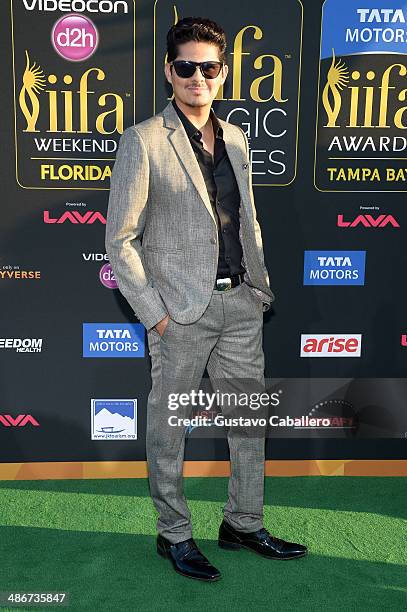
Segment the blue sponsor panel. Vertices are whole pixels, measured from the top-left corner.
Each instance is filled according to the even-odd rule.
[[[83,323],[83,357],[88,358],[141,358],[145,356],[145,329],[143,325],[139,323],[130,324],[118,323]]]
[[[364,285],[365,281],[365,267],[366,251],[304,251],[304,285]]]
[[[321,50],[321,59],[332,57],[332,48],[335,49],[336,56],[342,56],[366,53],[402,53],[402,47],[407,41],[406,23],[407,19],[407,7],[398,0],[388,0],[384,3],[380,0],[370,0],[365,4],[361,4],[355,0],[327,0],[323,7],[323,32]]]

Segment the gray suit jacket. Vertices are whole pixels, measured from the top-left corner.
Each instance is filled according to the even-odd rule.
[[[112,176],[107,218],[105,247],[119,288],[141,322],[149,330],[168,314],[177,322],[184,324],[196,321],[204,312],[210,300],[215,281],[218,262],[218,243],[217,226],[203,176],[186,132],[171,102],[162,111],[148,119],[126,129],[121,137]],[[263,305],[263,310],[267,310],[274,299],[264,261],[261,231],[256,217],[246,135],[240,127],[218,119],[224,131],[225,146],[240,190],[240,232],[246,281]]]

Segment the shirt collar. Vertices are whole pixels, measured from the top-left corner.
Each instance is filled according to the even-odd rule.
[[[173,106],[177,113],[180,119],[183,124],[187,134],[189,138],[194,138],[199,141],[202,136],[202,132],[194,126],[191,122],[177,105],[174,98],[172,101]],[[212,119],[215,134],[215,138],[223,138],[223,130],[215,113],[211,106],[210,112],[210,116]]]

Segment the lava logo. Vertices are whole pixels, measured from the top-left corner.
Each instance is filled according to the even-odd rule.
[[[83,323],[83,357],[89,358],[94,357],[132,358],[145,356],[144,327],[142,324],[98,323]]]
[[[362,334],[334,334],[330,335],[324,334],[301,334],[301,346],[300,357],[360,357],[361,353]]]
[[[94,440],[137,440],[137,399],[91,399],[91,439]]]
[[[304,251],[304,285],[364,285],[365,271],[365,251]]]
[[[100,270],[99,277],[101,283],[106,287],[110,289],[117,289],[118,287],[115,277],[110,264],[104,264]]]
[[[338,214],[337,219],[337,227],[350,227],[352,228],[360,226],[366,227],[381,228],[391,225],[393,227],[399,228],[400,226],[396,220],[393,215],[380,214],[376,218],[369,214],[363,214],[356,216],[353,220],[349,221],[345,220],[343,214]]]
[[[30,424],[36,427],[40,426],[37,420],[31,415],[20,414],[15,418],[8,414],[0,414],[0,422],[3,426],[8,427],[24,427]]]
[[[73,224],[92,224],[96,222],[99,222],[106,225],[106,219],[100,212],[96,211],[88,211],[83,214],[77,211],[67,211],[63,213],[60,217],[50,217],[50,211],[45,210],[43,215],[43,219],[44,223],[51,224],[61,224],[67,222],[67,221]]]

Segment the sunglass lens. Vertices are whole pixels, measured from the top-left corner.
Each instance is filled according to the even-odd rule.
[[[204,62],[202,65],[202,70],[205,77],[211,79],[215,78],[218,76],[221,69],[221,65],[216,63],[210,62]]]
[[[190,63],[191,62],[184,61],[180,61],[178,62],[174,62],[174,64],[175,70],[178,76],[182,78],[189,78],[194,74],[195,70],[195,65]]]

